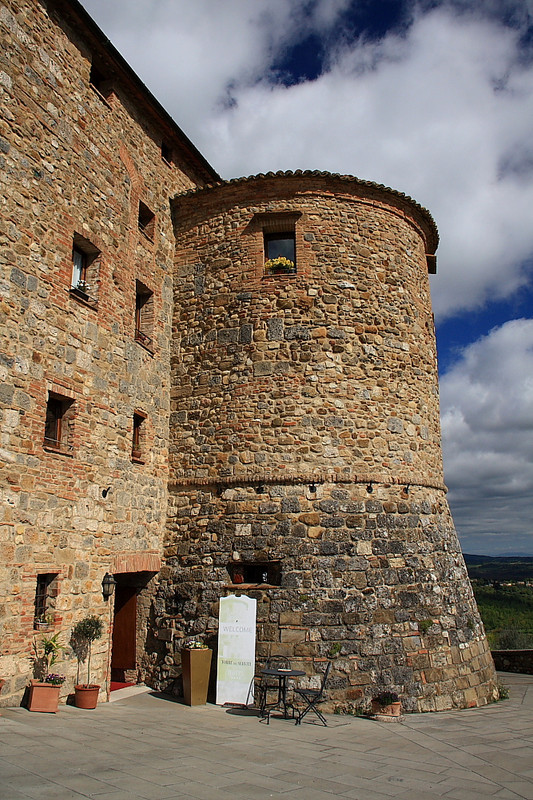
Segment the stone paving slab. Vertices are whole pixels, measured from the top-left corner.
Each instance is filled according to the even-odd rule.
[[[484,708],[431,714],[406,715],[400,724],[388,725],[358,717],[328,717],[328,727],[275,719],[267,726],[255,716],[210,705],[190,708],[155,693],[137,693],[87,712],[63,705],[57,715],[32,713],[23,708],[3,709],[0,719],[0,800],[233,800],[289,797],[293,800],[331,800],[335,797],[363,800],[533,800],[533,676],[499,675],[510,688],[510,699]]]

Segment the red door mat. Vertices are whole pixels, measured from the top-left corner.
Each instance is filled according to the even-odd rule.
[[[117,690],[136,685],[134,682],[129,682],[111,681],[110,688],[110,692]]]

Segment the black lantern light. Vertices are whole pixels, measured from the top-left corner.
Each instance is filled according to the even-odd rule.
[[[104,600],[106,600],[113,595],[114,590],[116,585],[116,579],[110,573],[106,573],[102,581],[102,592]]]

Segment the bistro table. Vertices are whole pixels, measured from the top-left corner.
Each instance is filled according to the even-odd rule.
[[[283,668],[266,668],[261,670],[261,674],[265,676],[276,678],[278,682],[277,691],[277,701],[272,704],[268,704],[266,698],[266,692],[261,709],[261,717],[267,719],[269,725],[270,713],[276,709],[282,712],[282,718],[289,719],[289,708],[294,712],[294,707],[287,701],[288,679],[290,679],[304,676],[306,674],[303,670]]]

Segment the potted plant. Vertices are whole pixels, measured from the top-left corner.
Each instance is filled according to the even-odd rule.
[[[44,630],[49,630],[53,626],[54,622],[54,616],[51,614],[42,614],[34,620],[34,629],[43,631]]]
[[[65,676],[50,671],[52,666],[57,662],[64,647],[59,641],[59,632],[50,637],[41,637],[40,646],[34,641],[34,652],[32,657],[36,678],[31,679],[28,698],[28,710],[33,711],[55,713],[58,709],[60,689],[65,680]]]
[[[372,705],[372,712],[374,715],[391,717],[399,717],[401,714],[401,702],[397,693],[389,690],[383,690],[373,696],[371,703]]]
[[[94,709],[97,705],[100,686],[91,682],[91,651],[92,643],[101,637],[103,633],[103,622],[99,617],[92,615],[81,620],[74,626],[71,637],[71,645],[78,659],[78,682],[75,686],[75,707],[86,709]],[[79,683],[80,663],[87,660],[87,683]]]
[[[90,286],[87,281],[83,280],[79,280],[75,288],[80,295],[84,296],[84,298],[88,298],[90,289]]]
[[[185,702],[189,706],[206,704],[209,682],[212,650],[205,644],[197,640],[192,639],[185,643],[181,651],[182,667],[183,690]]]

